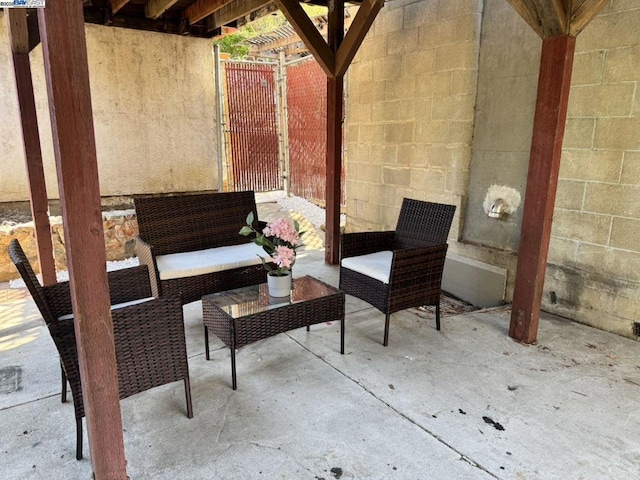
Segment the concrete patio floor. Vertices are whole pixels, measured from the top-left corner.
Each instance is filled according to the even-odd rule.
[[[347,297],[345,355],[339,353],[339,324],[323,324],[282,334],[253,344],[237,351],[238,391],[231,390],[229,350],[212,336],[212,359],[205,361],[200,301],[184,307],[185,322],[195,418],[187,419],[182,382],[160,387],[121,401],[128,474],[133,479],[464,479],[640,479],[640,346],[634,341],[548,315],[541,316],[538,345],[522,346],[508,338],[509,307],[503,307],[444,317],[441,332],[436,331],[433,316],[413,308],[393,315],[389,347],[382,347],[384,315],[357,299]],[[86,433],[84,460],[75,461],[75,423],[72,403],[60,404],[60,377],[56,350],[32,300],[18,291],[2,291],[0,297],[0,479],[90,479],[92,474]],[[335,286],[338,282],[338,268],[325,265],[323,250],[303,251],[294,270],[295,276],[311,274]]]

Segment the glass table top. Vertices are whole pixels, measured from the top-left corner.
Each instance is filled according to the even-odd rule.
[[[245,316],[257,314],[266,311],[329,296],[338,293],[337,289],[319,280],[309,276],[293,279],[291,295],[286,297],[269,297],[267,283],[206,295],[205,298],[233,318],[239,318]]]

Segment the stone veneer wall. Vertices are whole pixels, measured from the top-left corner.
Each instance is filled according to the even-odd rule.
[[[135,256],[135,238],[138,234],[138,226],[134,209],[133,210],[103,212],[103,224],[107,261],[121,260]],[[37,257],[37,252],[32,221],[24,224],[4,225],[0,227],[0,283],[20,277],[8,254],[8,245],[14,239],[18,239],[36,272],[39,272],[39,265]],[[59,271],[67,269],[64,231],[61,217],[50,217],[56,268]]]
[[[347,229],[352,230],[394,228],[403,196],[452,204],[458,206],[451,235],[454,240],[460,236],[468,180],[476,89],[482,1],[427,1],[395,0],[384,5],[349,69],[347,133],[346,176]]]

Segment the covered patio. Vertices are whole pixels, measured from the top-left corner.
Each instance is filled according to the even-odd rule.
[[[180,382],[144,392],[121,402],[128,474],[131,478],[356,479],[425,478],[458,479],[628,479],[636,476],[640,450],[638,443],[640,371],[635,341],[542,313],[538,345],[517,344],[508,337],[510,310],[508,306],[444,316],[441,333],[436,331],[432,313],[411,309],[394,315],[389,347],[381,346],[384,315],[354,297],[347,297],[345,356],[339,353],[339,324],[313,326],[310,333],[300,329],[252,344],[238,351],[238,391],[231,390],[229,352],[219,340],[212,339],[212,358],[205,361],[200,301],[185,306],[185,322],[195,418],[189,420],[183,413],[183,390]],[[5,326],[0,343],[4,363],[23,368],[16,380],[16,392],[0,397],[0,420],[4,478],[91,478],[91,458],[75,461],[73,405],[60,403],[57,353],[31,299],[17,290],[0,291],[2,316],[16,320]],[[301,254],[294,275],[310,274],[337,286],[339,268],[325,264],[323,249],[310,249]]]
[[[640,377],[634,341],[561,320],[540,312],[566,116],[576,37],[603,7],[606,1],[532,2],[508,0],[543,41],[513,305],[443,318],[443,332],[436,332],[429,313],[411,309],[394,315],[395,328],[388,348],[380,346],[381,314],[350,297],[347,304],[347,352],[339,355],[337,325],[320,325],[310,332],[294,331],[247,347],[239,353],[239,392],[229,389],[228,350],[218,343],[211,362],[204,361],[200,303],[185,307],[195,420],[167,413],[181,408],[181,390],[167,386],[118,402],[108,300],[100,226],[100,190],[84,34],[85,15],[76,4],[60,4],[38,13],[39,35],[35,15],[10,17],[9,30],[17,84],[35,224],[47,238],[46,205],[28,52],[42,38],[60,193],[65,226],[85,398],[91,460],[73,461],[73,423],[58,403],[58,371],[54,348],[31,300],[25,297],[2,304],[10,321],[2,338],[4,361],[26,368],[15,375],[15,388],[1,406],[3,444],[10,478],[45,475],[55,478],[89,478],[92,471],[101,478],[186,478],[422,478],[631,478],[639,460],[637,399]],[[340,167],[342,163],[343,77],[383,3],[365,1],[352,28],[343,39],[343,1],[330,14],[328,40],[323,40],[295,1],[276,1],[327,74],[327,249],[305,252],[294,275],[311,274],[337,287],[338,283]],[[166,18],[167,32],[211,36],[213,15],[224,2],[195,1],[188,21]],[[117,5],[110,1],[104,24],[117,24]],[[39,245],[41,258],[48,257],[47,246]],[[166,12],[175,2],[148,2],[164,5]]]

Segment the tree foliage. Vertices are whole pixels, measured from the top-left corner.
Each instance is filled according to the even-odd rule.
[[[214,45],[219,45],[221,51],[229,54],[230,58],[235,59],[243,59],[248,55],[250,48],[245,42],[249,39],[274,31],[288,23],[286,19],[280,11],[261,17],[245,25],[235,33],[227,35],[219,40],[214,41]],[[327,10],[326,7],[303,4],[303,8],[311,18],[320,15],[326,14]]]

